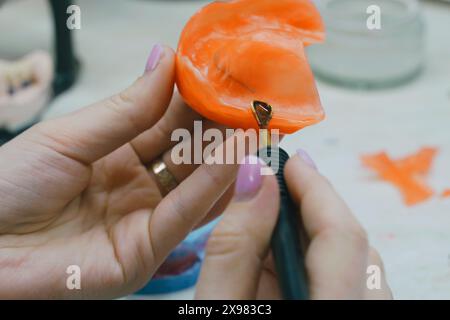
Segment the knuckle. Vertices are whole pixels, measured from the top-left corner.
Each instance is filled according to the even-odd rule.
[[[162,139],[167,139],[167,137],[171,137],[172,133],[171,127],[169,123],[168,125],[166,118],[162,118],[160,123],[158,123],[154,126],[155,130],[155,135]]]
[[[176,216],[177,216],[179,221],[186,225],[191,226],[195,225],[197,221],[194,217],[190,213],[193,210],[188,210],[184,203],[185,203],[181,193],[179,190],[180,189],[176,189],[172,191],[173,195],[167,203],[169,207],[168,210],[173,212],[172,213]]]
[[[53,150],[66,155],[70,155],[70,150],[76,146],[78,142],[73,140],[70,135],[65,134],[64,129],[59,125],[56,119],[54,120],[47,120],[34,125],[30,130],[29,134],[27,134],[27,138],[31,141],[38,144],[43,145]]]
[[[134,105],[135,103],[135,99],[129,94],[127,90],[125,90],[110,97],[113,107],[114,105],[117,109],[121,109],[125,107]]]
[[[241,228],[226,222],[223,220],[219,227],[214,230],[211,234],[208,240],[206,248],[206,254],[209,256],[223,256],[232,255],[240,252],[241,248],[245,247],[246,237],[244,232],[241,232]]]
[[[217,172],[219,171],[215,170],[216,165],[215,167],[212,163],[212,165],[204,164],[202,167],[207,176],[211,181],[214,185],[222,185],[224,181],[224,177]]]
[[[135,103],[135,99],[129,94],[125,91],[112,96],[107,100],[105,105],[107,109],[117,116],[121,121],[127,122],[130,127],[137,133],[141,131],[135,119],[133,119],[131,112],[127,112],[133,107]]]

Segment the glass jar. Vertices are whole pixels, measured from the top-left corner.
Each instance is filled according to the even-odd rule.
[[[326,43],[308,46],[308,59],[315,74],[321,79],[342,85],[360,88],[379,88],[395,86],[407,82],[419,74],[424,64],[424,25],[418,2],[414,0],[321,0],[316,2],[326,25]]]

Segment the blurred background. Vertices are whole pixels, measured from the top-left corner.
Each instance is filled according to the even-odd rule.
[[[450,3],[444,1],[382,0],[335,0],[316,2],[327,24],[327,39],[325,45],[308,48],[309,60],[317,76],[318,88],[327,117],[325,121],[288,137],[283,142],[285,149],[293,153],[299,147],[308,151],[316,162],[321,172],[329,178],[368,231],[371,243],[379,250],[384,260],[388,279],[396,299],[450,299],[450,198],[444,199],[438,196],[415,206],[405,206],[399,193],[393,186],[377,179],[375,174],[362,167],[360,156],[386,150],[394,158],[413,153],[423,146],[437,147],[439,151],[427,181],[438,191],[450,187]],[[81,29],[71,31],[75,54],[81,66],[76,81],[48,103],[42,117],[50,118],[75,110],[112,94],[129,85],[143,72],[148,54],[154,43],[164,43],[176,48],[180,33],[190,16],[209,1],[91,0],[79,0],[75,2],[81,8]],[[0,7],[0,60],[15,60],[36,49],[43,49],[55,58],[53,19],[48,0],[9,0]],[[381,30],[369,32],[366,25],[367,17],[377,12],[366,12],[367,6],[372,4],[381,7]],[[191,298],[193,290],[188,289],[167,295],[146,296],[152,298]]]

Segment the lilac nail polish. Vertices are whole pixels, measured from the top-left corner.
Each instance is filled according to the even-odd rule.
[[[148,58],[145,69],[145,72],[152,71],[156,68],[160,61],[163,53],[164,52],[164,48],[160,44],[156,44],[152,49],[152,50]]]
[[[246,200],[251,198],[257,193],[261,186],[263,177],[261,175],[261,169],[263,165],[261,160],[254,155],[250,155],[245,158],[239,169],[235,187],[235,199],[239,201]]]
[[[317,170],[317,167],[315,163],[312,159],[307,152],[301,149],[299,149],[298,148],[297,153],[304,162],[311,167],[316,170]]]

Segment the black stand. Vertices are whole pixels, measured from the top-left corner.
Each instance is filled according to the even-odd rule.
[[[54,46],[56,63],[55,61],[55,73],[53,85],[54,97],[71,87],[75,83],[79,70],[79,63],[75,56],[73,47],[71,30],[68,29],[66,23],[68,17],[66,11],[73,1],[67,0],[49,0],[53,16],[54,28]]]

